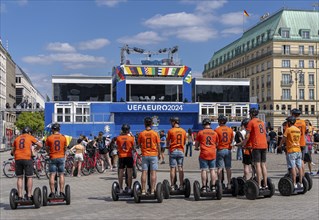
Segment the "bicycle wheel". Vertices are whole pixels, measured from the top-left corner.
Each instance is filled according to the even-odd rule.
[[[137,157],[136,162],[136,166],[138,170],[142,172],[142,156],[139,154]]]
[[[39,178],[44,178],[46,175],[46,169],[45,171],[46,167],[45,166],[46,164],[44,160],[40,160],[42,161],[36,161],[36,168],[38,172]]]
[[[65,165],[65,174],[68,175],[72,175],[73,160],[68,160],[70,159],[66,160]]]
[[[91,168],[92,170],[91,166],[90,159],[86,159],[88,160],[83,161],[82,166],[82,170],[81,170],[83,175],[86,176],[88,176],[91,172]]]
[[[96,163],[96,167],[95,165],[96,170],[100,173],[104,173],[104,172],[106,169],[107,162],[106,161],[104,158],[101,158],[97,160]],[[103,167],[102,164],[102,159],[103,161]]]
[[[50,174],[49,171],[49,161],[47,160],[45,160],[45,166],[44,164],[45,168],[45,173],[47,178],[49,179]]]
[[[6,177],[11,178],[15,177],[15,167],[13,162],[11,161],[9,161],[5,163],[3,168],[3,172]]]

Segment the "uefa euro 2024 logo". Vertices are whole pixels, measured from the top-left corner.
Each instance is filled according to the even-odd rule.
[[[153,116],[152,119],[153,123],[154,124],[152,125],[157,127],[159,125],[160,121],[158,117],[159,116]]]

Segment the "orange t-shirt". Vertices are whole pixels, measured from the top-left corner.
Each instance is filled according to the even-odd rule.
[[[159,148],[158,147],[160,143],[160,139],[158,133],[153,130],[145,130],[141,132],[138,137],[138,145],[142,147],[141,148],[142,156],[158,156],[159,152]]]
[[[131,136],[126,134],[122,134],[124,135],[119,135],[116,140],[116,142],[118,153],[119,158],[130,157],[132,157],[132,152],[135,140],[134,141],[134,137]]]
[[[268,147],[266,135],[266,130],[264,124],[264,122],[258,118],[254,118],[249,121],[249,122],[246,130],[250,132],[249,142],[250,141],[252,145],[253,150],[254,149],[267,149]]]
[[[15,161],[16,160],[31,160],[32,152],[32,145],[38,142],[39,141],[32,136],[33,135],[26,134],[22,134],[15,139],[13,145],[15,149],[14,154]]]
[[[243,153],[246,155],[250,155],[251,153],[252,144],[250,140],[249,139],[246,143],[246,145],[243,149]]]
[[[304,120],[300,119],[296,119],[296,121],[294,125],[295,126],[301,131],[300,141],[300,145],[301,147],[305,147],[306,145],[305,135],[306,131],[306,124]]]
[[[301,132],[296,126],[292,126],[290,127],[289,127],[285,130],[284,137],[286,137],[286,145],[287,153],[301,152],[300,145]]]
[[[206,128],[198,132],[196,139],[197,142],[199,142],[200,149],[200,153],[199,157],[204,160],[212,160],[216,159],[216,145],[218,144],[219,140],[218,136],[216,132],[210,128]]]
[[[232,146],[231,145],[234,137],[233,130],[227,126],[225,125],[223,125],[216,128],[215,131],[218,135],[219,140],[217,148],[218,150],[227,149],[231,150],[232,148]]]
[[[61,134],[57,133],[59,134],[53,134],[48,137],[47,137],[45,145],[49,147],[49,153],[50,159],[63,158],[65,157],[65,150],[67,146],[67,141],[65,137]]]
[[[177,149],[183,152],[184,152],[184,148],[186,141],[186,131],[183,129],[179,127],[174,127],[170,129],[167,134],[167,141],[170,141],[169,147],[169,151],[172,152]]]

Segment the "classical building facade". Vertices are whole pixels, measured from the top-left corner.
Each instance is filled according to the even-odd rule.
[[[203,77],[212,78],[250,78],[250,90],[251,102],[258,102],[261,112],[265,115],[265,119],[268,125],[274,127],[280,126],[287,116],[292,108],[299,108],[302,112],[302,117],[311,121],[314,126],[318,127],[319,122],[318,85],[319,81],[318,76],[319,21],[319,11],[311,11],[283,9],[268,17],[264,16],[262,20],[254,26],[243,33],[242,37],[231,43],[213,54],[209,62],[204,66]]]

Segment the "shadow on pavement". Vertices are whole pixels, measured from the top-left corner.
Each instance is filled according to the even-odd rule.
[[[107,197],[105,196],[103,197],[88,197],[88,199],[92,200],[90,199],[95,200],[103,200],[109,202],[113,202],[113,199],[111,197]]]

